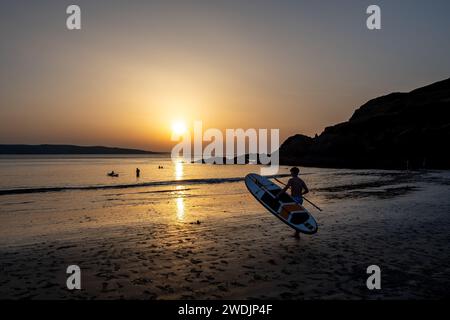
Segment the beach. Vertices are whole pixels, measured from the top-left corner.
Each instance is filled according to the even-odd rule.
[[[260,172],[258,165],[222,166],[181,163],[174,164],[167,158],[94,159],[95,164],[71,159],[41,159],[40,165],[11,160],[17,173],[13,174],[7,160],[0,165],[0,172],[5,179],[0,187],[0,252],[1,260],[0,299],[366,299],[438,299],[450,296],[450,196],[450,173],[446,171],[397,171],[301,168],[301,175],[312,190],[308,198],[323,208],[323,213],[305,204],[319,223],[319,232],[313,236],[302,235],[300,240],[294,238],[292,230],[264,209],[248,192],[243,180],[247,172]],[[366,286],[366,268],[377,264],[381,269],[381,290],[368,290]],[[68,290],[66,285],[68,265],[78,265],[81,270],[81,290]],[[120,163],[127,163],[120,170],[121,176],[115,181],[104,177],[107,168],[116,167]],[[28,164],[35,171],[30,180],[14,178]],[[90,172],[65,179],[62,173],[68,168]],[[137,182],[132,172],[136,166],[142,167],[143,178]],[[54,174],[53,178],[39,179],[40,169]],[[59,187],[60,191],[42,192],[48,187]],[[280,174],[288,174],[289,167],[280,167]],[[18,189],[28,189],[27,194],[14,193]],[[106,169],[95,176],[91,173],[99,168]],[[164,169],[157,170],[158,163],[163,163]]]

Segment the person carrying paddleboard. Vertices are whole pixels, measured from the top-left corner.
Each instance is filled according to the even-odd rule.
[[[303,202],[303,195],[308,193],[310,191],[309,190],[306,184],[302,179],[298,177],[299,173],[299,169],[296,167],[294,167],[290,169],[290,170],[292,178],[290,178],[288,182],[284,188],[278,193],[277,198],[277,199],[290,188],[291,190],[291,195],[294,201],[302,206]],[[301,237],[300,236],[298,231],[297,230],[294,236],[297,238]]]

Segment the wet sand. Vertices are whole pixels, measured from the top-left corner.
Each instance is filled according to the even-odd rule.
[[[447,179],[439,175],[409,174],[395,176],[386,183],[365,184],[357,181],[337,186],[333,189],[318,188],[308,197],[325,209],[323,213],[311,210],[319,223],[319,232],[312,236],[302,236],[300,240],[293,238],[293,231],[263,209],[247,192],[243,182],[148,191],[143,187],[117,194],[110,190],[85,192],[77,191],[42,195],[30,195],[26,198],[16,195],[2,196],[0,248],[1,260],[0,295],[1,299],[210,299],[435,299],[450,296],[450,186]],[[366,268],[373,263],[381,267],[382,274],[382,290],[371,291],[366,288]],[[69,291],[66,287],[66,267],[73,264],[80,266],[82,273],[82,290]],[[16,207],[16,211],[8,213],[8,205]],[[37,198],[40,208],[35,209]]]

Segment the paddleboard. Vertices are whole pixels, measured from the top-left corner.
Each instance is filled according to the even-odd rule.
[[[278,200],[276,197],[281,189],[278,185],[269,180],[268,178],[253,173],[247,175],[245,179],[245,183],[249,191],[265,208],[282,221],[292,228],[300,232],[307,234],[315,234],[318,230],[318,226],[316,221],[306,208],[301,205],[296,203],[289,194],[285,193],[282,194]]]

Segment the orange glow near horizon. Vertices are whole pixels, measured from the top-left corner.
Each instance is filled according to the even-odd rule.
[[[175,143],[171,139],[173,121],[182,120],[188,130],[196,119],[202,121],[205,129],[280,129],[280,143],[293,134],[301,133],[312,136],[328,126],[348,120],[356,108],[373,98],[394,91],[406,91],[442,77],[444,59],[436,59],[437,53],[416,43],[413,51],[410,43],[404,48],[419,55],[398,54],[398,47],[390,37],[362,37],[358,28],[347,29],[347,21],[359,21],[360,17],[348,20],[332,15],[335,19],[313,19],[301,0],[281,4],[275,1],[265,3],[216,1],[202,2],[138,1],[132,5],[125,2],[112,7],[95,0],[88,10],[91,19],[81,31],[67,31],[59,19],[60,8],[52,4],[30,1],[25,8],[11,0],[9,6],[16,8],[21,20],[39,24],[39,28],[29,29],[29,23],[17,23],[16,18],[3,19],[5,35],[9,40],[7,50],[3,50],[0,78],[0,144],[58,144],[97,145],[169,152]],[[437,61],[436,73],[417,72],[413,77],[409,68],[429,55],[428,61]],[[430,37],[440,50],[448,38],[447,29],[440,25]],[[321,4],[314,4],[311,10],[322,16]],[[345,10],[350,15],[355,10]]]

